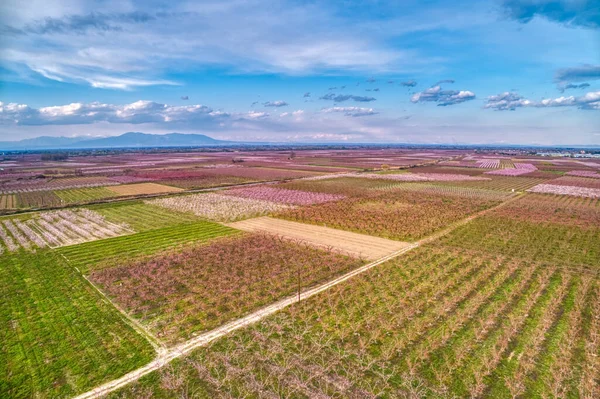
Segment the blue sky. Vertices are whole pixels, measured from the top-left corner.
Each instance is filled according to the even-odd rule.
[[[592,0],[399,1],[201,1],[26,1],[5,0],[0,7],[0,140],[15,140],[43,135],[62,136],[109,136],[129,131],[203,133],[216,138],[254,141],[435,143],[600,144],[600,5]]]

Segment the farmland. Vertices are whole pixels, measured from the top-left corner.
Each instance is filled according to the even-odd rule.
[[[190,212],[196,215],[212,220],[224,222],[229,222],[245,218],[266,215],[281,210],[290,208],[290,206],[274,202],[257,199],[241,198],[230,195],[207,193],[205,194],[196,194],[174,197],[164,198],[148,201],[149,204],[166,208],[172,210],[182,212]]]
[[[311,397],[322,396],[347,397],[402,396],[467,397],[490,392],[490,397],[509,397],[514,394],[531,395],[535,393],[550,395],[559,392],[592,396],[597,389],[593,382],[598,320],[590,324],[582,322],[586,315],[597,311],[600,287],[592,276],[572,274],[566,271],[499,256],[482,256],[429,248],[423,248],[331,290],[196,352],[162,371],[151,374],[132,386],[123,389],[111,397],[134,397],[150,391],[156,397],[175,397],[189,390],[208,397],[224,393],[235,397],[260,394],[276,397]]]
[[[118,303],[147,325],[159,337],[171,342],[184,338],[189,338],[191,334],[213,328],[234,317],[238,317],[250,310],[294,292],[297,287],[298,270],[303,287],[334,276],[360,264],[358,260],[259,234],[213,241],[207,245],[164,254],[154,258],[92,272],[89,278]]]
[[[404,191],[389,191],[360,198],[350,198],[331,203],[289,210],[281,213],[280,217],[290,220],[321,225],[392,239],[410,241],[423,237],[446,225],[499,203],[491,199],[437,195],[431,194],[425,195],[418,192]]]
[[[99,383],[141,366],[153,358],[154,352],[151,346],[127,324],[123,320],[74,269],[67,265],[61,257],[51,251],[35,254],[21,252],[9,255],[0,255],[0,293],[3,299],[0,304],[0,319],[3,325],[0,343],[0,368],[2,375],[0,386],[0,396],[5,398],[46,397],[67,397],[90,388]]]
[[[43,212],[25,220],[18,218],[4,218],[1,222],[4,226],[0,225],[0,248],[5,248],[12,253],[20,248],[30,250],[47,247],[53,248],[113,237],[132,233],[128,225],[122,224],[116,224],[108,222],[100,215],[87,209],[81,209],[75,211],[67,210]]]
[[[134,234],[61,248],[57,251],[66,258],[72,266],[77,267],[85,273],[90,270],[112,266],[132,257],[150,255],[168,249],[188,244],[204,242],[218,237],[235,233],[236,231],[227,227],[209,222],[199,221],[198,222],[171,226],[150,230]]]
[[[0,397],[74,397],[99,387],[112,398],[233,397],[500,397],[599,397],[600,305],[600,198],[580,195],[597,189],[596,162],[456,151],[379,149],[375,150],[328,150],[149,153],[116,153],[45,164],[33,154],[24,155],[0,173],[3,188],[22,187],[15,193],[0,195],[0,207],[8,214],[0,218],[0,291],[7,299],[0,306],[4,338],[0,344]]]

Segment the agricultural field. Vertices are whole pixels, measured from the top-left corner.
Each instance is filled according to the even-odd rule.
[[[0,195],[0,210],[7,209],[13,209],[17,208],[17,204],[16,197],[14,194],[6,194],[4,195]]]
[[[495,175],[486,174],[485,176],[490,178],[490,180],[480,181],[448,182],[441,182],[438,184],[444,184],[475,188],[490,190],[509,191],[522,192],[538,184],[545,183],[548,179],[535,177],[523,176],[517,177],[513,176]]]
[[[360,234],[319,226],[288,221],[267,217],[260,217],[228,224],[228,226],[241,230],[252,232],[261,232],[322,248],[358,258],[370,260],[376,260],[392,254],[407,247],[408,243]]]
[[[537,157],[523,151],[409,149],[395,148],[281,150],[272,148],[260,150],[230,149],[109,151],[49,162],[32,153],[9,155],[0,169],[1,190],[18,190],[0,197],[0,226],[0,293],[4,299],[0,305],[0,373],[0,398],[69,398],[88,391],[87,399],[98,396],[99,388],[110,398],[210,398],[215,397],[288,398],[459,398],[600,397],[600,200],[597,162],[573,158]]]
[[[299,222],[316,224],[394,240],[413,241],[432,233],[441,228],[477,212],[498,204],[497,200],[478,197],[461,197],[428,193],[424,194],[417,191],[382,191],[362,197],[351,197],[335,202],[293,209],[279,213],[278,217]]]
[[[236,397],[507,397],[568,396],[595,397],[598,392],[597,378],[600,289],[597,277],[497,255],[475,255],[460,251],[424,247],[369,272],[204,348],[112,394],[110,398],[135,398],[151,392],[153,397],[164,398],[179,397],[190,391],[199,397],[231,396]]]
[[[345,196],[332,194],[284,189],[271,186],[253,186],[253,187],[225,190],[223,194],[231,195],[243,198],[262,200],[272,202],[293,205],[311,205],[328,202],[336,201],[345,198]]]
[[[160,184],[152,183],[138,183],[134,184],[127,184],[116,186],[109,187],[108,190],[113,191],[116,195],[123,196],[131,196],[140,195],[155,194],[168,193],[182,191],[182,189],[176,187],[172,187]]]
[[[98,213],[85,209],[66,210],[43,212],[24,218],[17,217],[0,219],[0,253],[4,251],[13,252],[23,249],[33,251],[39,248],[53,248],[109,238],[133,233],[129,226],[123,223],[117,224],[109,222]]]
[[[52,191],[35,191],[31,192],[23,192],[16,194],[16,201],[19,208],[39,208],[60,206],[64,204],[61,198]]]
[[[441,240],[443,245],[471,250],[477,250],[487,253],[507,254],[521,259],[536,260],[566,267],[599,270],[600,262],[600,222],[600,201],[584,198],[567,201],[561,196],[530,194],[480,217],[466,225],[458,227],[455,231]]]
[[[114,266],[134,257],[151,255],[161,251],[181,246],[206,242],[219,237],[238,233],[234,229],[215,223],[204,221],[197,222],[154,229],[124,236],[59,248],[58,252],[66,258],[72,266],[76,267],[84,273],[97,269]]]
[[[194,223],[200,219],[193,214],[174,211],[137,200],[138,201],[119,202],[89,206],[89,208],[102,215],[107,220],[117,224],[125,224],[131,227],[134,231],[139,232],[165,227],[188,223]]]
[[[147,201],[147,203],[179,212],[190,212],[198,216],[211,220],[223,222],[229,222],[246,218],[268,215],[275,212],[291,208],[291,206],[279,203],[257,199],[241,198],[230,195],[226,195],[211,193],[201,194],[184,195]]]
[[[216,240],[207,245],[188,248],[182,251],[174,251],[151,258],[122,264],[116,267],[93,271],[89,278],[120,305],[138,319],[161,339],[173,343],[224,323],[228,320],[294,292],[298,287],[298,273],[300,273],[301,287],[309,286],[360,265],[360,260],[261,234],[256,234]]]
[[[58,196],[64,203],[74,204],[78,203],[82,203],[109,198],[115,197],[118,195],[115,192],[104,187],[97,187],[93,188],[82,188],[76,189],[60,190],[54,191],[54,194]]]
[[[65,263],[64,259],[52,251],[45,250],[36,254],[22,251],[16,253],[0,255],[0,321],[2,325],[0,344],[0,398],[20,398],[41,397],[46,398],[69,397],[87,390],[102,382],[115,378],[148,362],[154,357],[154,350],[148,342],[123,320],[120,314],[91,287],[76,270]]]

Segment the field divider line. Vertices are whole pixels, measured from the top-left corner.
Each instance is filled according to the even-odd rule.
[[[503,201],[499,204],[494,206],[475,213],[471,215],[466,218],[453,223],[444,229],[419,240],[416,243],[420,245],[426,244],[438,239],[450,233],[459,227],[469,223],[475,219],[481,216],[494,211],[503,207],[529,194],[525,192],[520,192],[508,198],[507,200]]]
[[[183,356],[198,348],[203,346],[234,331],[257,322],[291,305],[307,299],[331,288],[371,269],[385,262],[403,254],[419,246],[419,244],[410,244],[410,245],[365,265],[351,271],[330,281],[309,289],[299,294],[295,294],[260,309],[243,317],[229,322],[217,328],[202,334],[170,349],[159,352],[157,358],[146,365],[119,378],[99,386],[92,390],[77,396],[73,399],[88,399],[101,397],[139,379],[144,376],[163,367],[173,360]]]
[[[79,268],[71,264],[68,258],[63,254],[59,255],[64,258],[68,264],[76,270],[85,281],[88,284],[97,292],[98,292],[104,301],[114,307],[121,315],[125,319],[124,321],[133,328],[136,332],[145,337],[159,355],[163,354],[167,349],[166,345],[149,331],[138,321],[132,317],[123,309],[115,303],[101,290],[81,272]]]

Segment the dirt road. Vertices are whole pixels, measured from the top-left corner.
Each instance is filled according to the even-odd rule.
[[[267,217],[260,217],[227,224],[227,226],[244,231],[257,232],[264,232],[293,240],[304,242],[311,245],[328,248],[334,251],[369,260],[378,259],[407,247],[409,243],[391,240],[325,227],[289,221]]]

